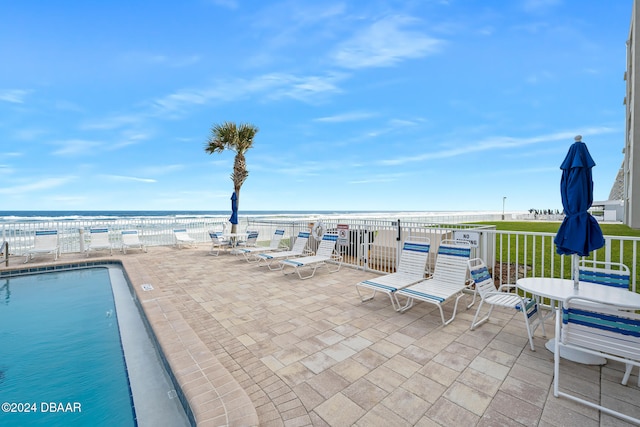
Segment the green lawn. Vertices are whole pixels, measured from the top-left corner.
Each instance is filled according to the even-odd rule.
[[[543,232],[556,233],[561,223],[559,222],[529,221],[496,221],[492,222],[478,222],[473,224],[488,225],[495,225],[497,230],[532,232]],[[602,230],[604,235],[613,236],[629,236],[640,237],[640,229],[634,229],[622,224],[599,224]]]

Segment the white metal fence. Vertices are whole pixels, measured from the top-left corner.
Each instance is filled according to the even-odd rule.
[[[400,219],[362,218],[341,219],[329,216],[325,218],[302,219],[270,218],[242,218],[238,230],[255,230],[259,232],[258,245],[267,245],[276,229],[285,229],[285,241],[291,246],[299,231],[312,231],[315,224],[322,221],[326,232],[339,232],[340,238],[337,248],[344,257],[344,263],[359,268],[389,273],[395,269],[403,242],[408,239],[430,240],[432,245],[429,265],[433,266],[438,245],[443,239],[463,239],[472,242],[472,257],[481,257],[493,270],[493,274],[499,283],[513,283],[520,277],[552,277],[571,278],[571,257],[556,255],[554,241],[555,233],[545,233],[496,231],[494,227],[469,224],[462,221],[448,223],[432,221],[428,218],[404,218]],[[72,220],[40,222],[6,223],[2,225],[2,240],[7,241],[11,255],[20,255],[33,246],[35,231],[43,229],[56,229],[60,232],[61,253],[80,252],[82,239],[89,233],[81,233],[93,227],[106,227],[110,230],[112,242],[118,247],[122,230],[133,229],[139,230],[143,243],[149,246],[174,245],[173,229],[186,228],[190,236],[202,243],[210,241],[208,230],[221,230],[229,223],[219,218],[200,218],[126,218],[91,220]],[[591,254],[588,258],[603,261],[625,263],[630,269],[634,290],[639,279],[638,262],[640,238],[623,236],[605,236],[605,246]],[[318,243],[315,239],[310,239],[310,249],[315,250]],[[477,221],[489,219],[474,217]]]

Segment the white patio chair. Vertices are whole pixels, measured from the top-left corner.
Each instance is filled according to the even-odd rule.
[[[564,390],[560,390],[561,374],[560,376],[561,354],[562,348],[572,349],[628,364],[635,366],[640,366],[640,316],[638,312],[640,306],[626,306],[606,304],[596,300],[572,295],[563,302],[562,312],[556,316],[555,332],[554,381],[554,397],[564,397],[577,402],[625,420],[640,426],[640,418],[635,418],[619,411],[619,406],[615,409],[605,406],[609,399],[605,396],[597,401],[588,400],[582,395],[570,394],[570,388],[575,389],[575,385]]]
[[[128,249],[140,249],[147,253],[147,247],[141,242],[139,238],[139,234],[138,230],[121,230],[121,250],[125,255]]]
[[[175,245],[179,248],[186,246],[195,247],[197,244],[195,239],[189,236],[186,229],[174,229],[173,232],[174,233]]]
[[[274,252],[266,252],[257,254],[258,261],[257,265],[261,265],[262,261],[271,270],[282,270],[283,265],[278,263],[277,261],[294,257],[300,257],[307,254],[311,254],[314,253],[306,250],[306,249],[310,236],[310,232],[299,232],[294,242],[292,249],[288,251]],[[273,269],[272,265],[278,265]]]
[[[516,285],[503,284],[496,290],[494,281],[482,259],[475,258],[468,261],[468,264],[471,277],[475,285],[476,292],[480,295],[481,300],[470,328],[472,330],[489,320],[491,314],[494,307],[497,306],[518,310],[523,314],[529,342],[531,350],[535,351],[533,340],[534,333],[538,326],[542,327],[543,336],[546,337],[546,333],[542,317],[539,312],[539,307],[536,300],[532,298],[524,298],[516,293],[508,292],[516,289]],[[488,312],[482,319],[477,320],[484,303],[491,305]]]
[[[308,279],[314,276],[317,269],[322,266],[325,266],[329,272],[336,272],[340,270],[343,257],[335,251],[338,235],[333,233],[325,233],[322,238],[315,255],[282,260],[280,262],[284,274],[289,274],[284,270],[287,266],[292,267],[298,275],[300,279]],[[329,265],[337,265],[337,268],[332,269]],[[304,275],[301,273],[304,271],[311,271]]]
[[[386,293],[390,298],[393,308],[397,310],[396,303],[393,293],[402,288],[416,283],[424,279],[428,261],[430,246],[430,241],[428,238],[423,241],[405,241],[402,249],[398,266],[396,272],[366,280],[355,284],[356,289],[362,302],[372,300],[378,292]],[[363,296],[359,288],[367,288],[374,292],[369,296]]]
[[[413,306],[415,301],[421,301],[436,305],[439,309],[442,321],[445,326],[455,319],[459,300],[464,296],[464,290],[469,289],[466,280],[471,248],[468,242],[449,240],[443,240],[439,246],[434,270],[432,276],[415,284],[398,290],[393,294],[400,312],[405,312]],[[450,319],[444,320],[443,305],[451,299],[456,301]],[[397,298],[401,295],[407,298],[406,304],[402,306]],[[471,307],[475,301],[475,292],[473,299],[467,308]]]
[[[586,282],[625,289],[629,290],[630,280],[630,269],[624,264],[620,263],[591,260],[581,260],[579,264],[579,281]],[[627,384],[633,369],[633,364],[626,364],[625,373],[621,382],[624,386]],[[638,376],[638,385],[640,388],[640,373]]]
[[[85,250],[87,258],[89,255],[90,251],[97,251],[108,250],[111,256],[113,253],[113,246],[110,240],[110,234],[108,228],[91,228],[89,231],[90,242]]]
[[[281,251],[287,249],[283,244],[282,239],[284,235],[285,231],[284,229],[276,229],[271,239],[269,246],[265,247],[260,246],[248,247],[236,248],[236,252],[243,254],[247,262],[259,262],[259,259],[256,255],[259,253],[266,253],[276,251]]]
[[[212,242],[211,248],[209,252],[210,255],[218,256],[221,249],[227,249],[230,245],[229,241],[223,238],[223,232],[209,231],[209,235]]]
[[[34,247],[28,250],[24,253],[25,259],[24,263],[26,263],[30,260],[37,254],[45,254],[54,253],[54,262],[60,254],[59,238],[59,234],[57,230],[37,230],[35,233]]]

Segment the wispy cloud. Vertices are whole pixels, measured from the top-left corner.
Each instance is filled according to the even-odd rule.
[[[53,155],[67,156],[71,156],[87,154],[91,153],[95,149],[101,145],[101,143],[94,141],[78,139],[71,139],[73,140],[58,141],[53,144],[60,146],[60,148],[53,151]]]
[[[567,131],[557,133],[526,138],[502,137],[491,137],[466,145],[459,145],[455,147],[437,151],[392,159],[386,159],[378,161],[378,164],[385,165],[397,165],[428,160],[448,158],[455,157],[472,153],[498,149],[508,149],[543,143],[547,143],[565,140],[572,140],[576,133]],[[615,129],[604,127],[587,129],[581,134],[585,136],[615,132]]]
[[[358,121],[365,120],[376,116],[376,114],[368,112],[355,111],[331,116],[327,116],[314,119],[314,121],[320,122],[333,123],[337,123]]]
[[[129,181],[136,182],[149,183],[153,183],[157,182],[157,180],[149,178],[144,178],[128,176],[114,175],[104,175],[103,174],[104,178],[114,181]]]
[[[14,90],[0,90],[0,101],[5,101],[5,102],[21,104],[24,103],[25,97],[31,92],[27,90],[12,89]]]
[[[404,60],[423,57],[438,52],[445,41],[425,35],[420,32],[407,29],[409,25],[416,24],[418,20],[405,16],[391,16],[379,20],[357,34],[351,39],[340,45],[333,55],[336,64],[342,67],[353,69],[372,67],[384,67],[393,66]]]
[[[324,75],[314,75],[300,76],[282,73],[270,73],[250,79],[240,79],[220,81],[211,86],[198,89],[184,89],[154,100],[151,103],[155,115],[180,113],[186,108],[196,105],[202,105],[215,101],[223,101],[236,100],[257,94],[264,94],[263,99],[276,100],[287,98],[291,98],[307,102],[313,102],[316,98],[341,91],[337,85],[346,75],[338,73],[332,73]]]
[[[65,185],[75,179],[72,177],[59,177],[57,178],[46,178],[31,183],[9,187],[0,188],[0,194],[10,195],[15,194],[22,194],[51,189]]]

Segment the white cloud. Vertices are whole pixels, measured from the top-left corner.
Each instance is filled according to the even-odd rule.
[[[79,139],[71,139],[73,140],[59,141],[55,143],[61,147],[53,152],[54,155],[71,156],[76,155],[89,154],[93,150],[101,145],[99,142]]]
[[[402,16],[391,16],[378,21],[341,45],[333,55],[337,65],[347,68],[353,69],[371,67],[386,67],[395,65],[403,60],[423,57],[437,52],[443,44],[443,40],[430,37],[422,33],[403,28],[417,21],[413,18]]]
[[[40,191],[62,186],[66,184],[74,179],[73,177],[60,177],[58,178],[49,178],[43,179],[27,184],[19,185],[11,187],[0,188],[0,194],[10,195],[11,194],[22,195],[25,193]]]
[[[356,111],[331,116],[321,117],[313,120],[319,122],[334,123],[350,122],[364,120],[377,116],[373,113]]]
[[[115,175],[104,175],[105,178],[110,180],[117,181],[129,181],[147,183],[153,183],[157,182],[157,180],[149,178],[144,178],[127,176]]]
[[[0,90],[0,101],[5,101],[11,103],[15,103],[20,104],[24,103],[24,99],[31,91],[14,89],[15,90]]]
[[[456,157],[462,155],[469,155],[470,153],[479,152],[497,149],[514,148],[541,143],[547,143],[565,140],[572,141],[577,132],[557,132],[557,133],[526,138],[502,137],[492,137],[477,141],[469,145],[461,145],[443,150],[420,154],[408,157],[400,157],[393,159],[387,159],[381,160],[377,163],[384,165],[398,165],[427,160]],[[608,133],[615,131],[611,128],[602,127],[600,128],[590,128],[583,131],[581,135],[585,136]]]

